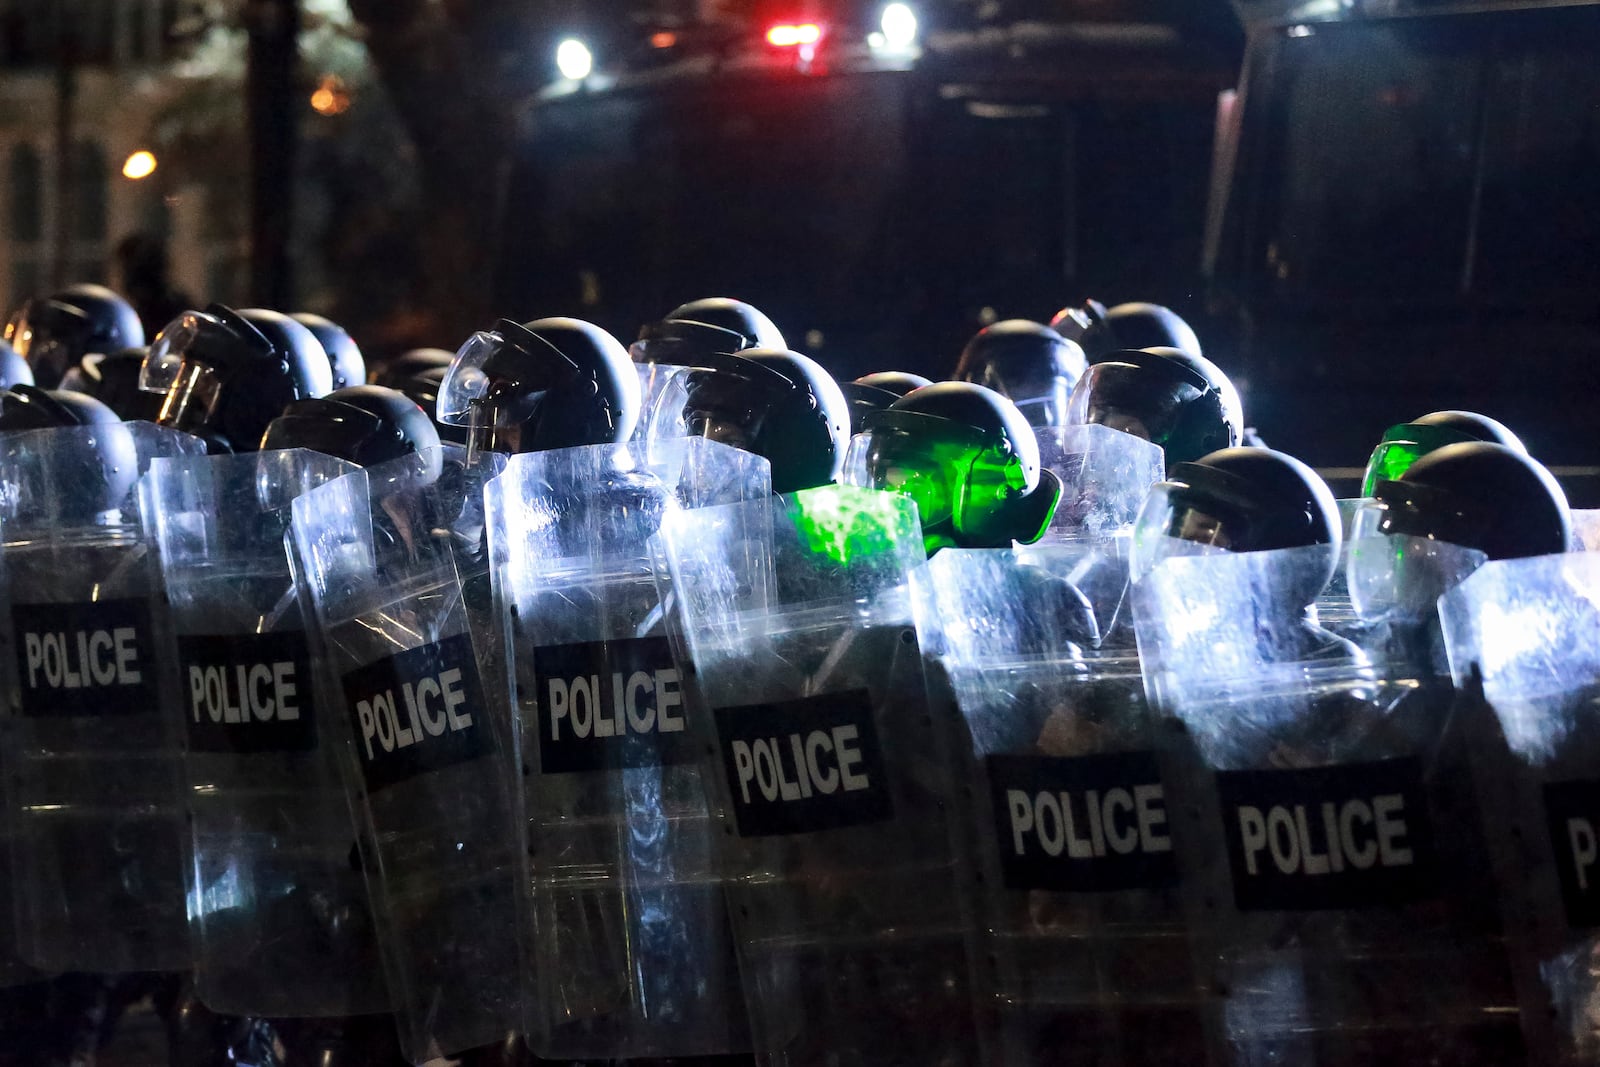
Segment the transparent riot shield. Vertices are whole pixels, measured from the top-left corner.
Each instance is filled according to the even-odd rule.
[[[156,553],[140,526],[135,483],[154,458],[199,454],[201,443],[189,436],[143,423],[33,431],[0,437],[0,520],[11,605],[5,620],[11,700],[10,803],[16,821],[13,854],[19,942],[23,958],[45,970],[127,971],[186,968],[190,962],[182,883],[185,859],[178,701]]]
[[[1600,551],[1600,510],[1592,509],[1576,509],[1571,512],[1574,537],[1573,550],[1592,552]]]
[[[1203,978],[1218,998],[1212,1047],[1219,1060],[1243,1064],[1511,1064],[1525,1061],[1511,977],[1463,733],[1452,713],[1453,693],[1408,665],[1369,660],[1354,646],[1313,625],[1302,611],[1331,570],[1327,547],[1173,558],[1159,564],[1135,586],[1132,597],[1147,692],[1160,712],[1182,724],[1173,746],[1190,802],[1181,806],[1171,829]]]
[[[677,1056],[747,1051],[749,1039],[716,851],[718,829],[710,821],[692,721],[706,719],[667,640],[667,603],[658,591],[649,543],[666,515],[682,508],[766,499],[772,491],[766,459],[702,439],[681,438],[646,468],[628,446],[594,446],[517,456],[489,486],[492,553],[510,627],[509,644],[518,701],[536,971],[528,1004],[530,1046],[547,1058]]]
[[[1129,648],[1098,650],[1080,642],[1084,597],[1056,575],[1076,569],[1069,559],[1047,569],[1018,551],[945,549],[917,576],[919,629],[942,655],[930,667],[930,683],[942,673],[966,723],[966,871],[975,908],[974,984],[989,1064],[1015,1066],[1091,1064],[1110,1066],[1205,1063],[1205,1017],[1181,900],[1172,837],[1180,798],[1172,795],[1157,721],[1147,707],[1137,655]],[[1034,552],[1071,556],[1084,548],[1056,544]]]
[[[1481,745],[1476,765],[1483,809],[1502,890],[1510,946],[1516,966],[1524,1028],[1533,1062],[1564,1065],[1600,1063],[1600,872],[1597,866],[1600,819],[1600,557],[1586,553],[1488,563],[1439,602],[1453,674],[1467,701],[1486,703],[1500,729]]]
[[[1102,539],[1132,525],[1150,487],[1164,478],[1165,464],[1161,447],[1134,435],[1099,424],[1037,427],[1042,466],[1056,473],[1063,483],[1063,493],[1045,540]]]
[[[1316,621],[1324,627],[1344,636],[1358,637],[1365,626],[1357,615],[1356,608],[1352,603],[1348,580],[1348,561],[1353,537],[1352,528],[1356,516],[1367,502],[1365,498],[1341,498],[1336,501],[1341,524],[1341,559],[1332,579],[1315,601]]]
[[[682,396],[678,398],[675,406],[662,408],[662,398],[670,383],[684,368],[671,364],[655,362],[635,362],[635,367],[641,386],[641,414],[630,442],[638,449],[648,449],[651,441],[680,438],[686,434],[681,417]],[[630,352],[639,348],[637,341]]]
[[[346,475],[295,498],[291,531],[297,584],[312,606],[318,651],[339,701],[318,720],[325,739],[340,746],[347,793],[351,798],[386,976],[403,1048],[414,1063],[498,1041],[520,1026],[522,837],[513,808],[512,744],[505,677],[485,674],[469,623],[470,603],[488,583],[481,485],[503,465],[503,457],[486,452],[469,468],[459,447],[443,447]]]
[[[355,837],[333,750],[319,731],[319,706],[330,696],[313,670],[307,634],[284,543],[294,497],[357,468],[313,451],[285,451],[155,460],[141,486],[145,530],[160,552],[177,652],[192,861],[188,869],[189,912],[198,995],[215,1012],[276,1017],[353,1015],[388,1010],[361,868],[353,862]]]
[[[958,894],[950,805],[953,785],[946,727],[929,708],[906,578],[924,556],[914,505],[905,496],[849,487],[826,487],[771,500],[669,513],[662,527],[674,594],[682,605],[683,634],[714,728],[702,736],[704,766],[722,822],[725,867],[754,1042],[772,1062],[847,1065],[967,1065],[975,1060],[963,913]]]
[[[1351,613],[1341,626],[1334,625],[1324,616],[1321,622],[1357,643],[1370,657],[1392,663],[1408,663],[1422,676],[1441,679],[1450,675],[1437,610],[1438,599],[1480,567],[1488,559],[1482,551],[1442,541],[1409,536],[1370,534],[1366,518],[1357,518],[1353,537],[1344,543],[1343,575]]]

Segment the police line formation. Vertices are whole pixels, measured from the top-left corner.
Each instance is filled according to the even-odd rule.
[[[131,310],[108,290],[78,286],[12,316],[0,408],[7,862],[3,975],[14,984],[59,971],[191,971],[200,1004],[279,1036],[320,1017],[321,1063],[362,1062],[359,1019],[392,1019],[404,1057],[418,1063],[523,1036],[536,1055],[555,1059],[743,1055],[786,1064],[1479,1064],[1600,1062],[1600,559],[1582,552],[1562,490],[1505,426],[1471,412],[1433,412],[1381,435],[1360,500],[1336,500],[1316,473],[1283,452],[1244,446],[1240,397],[1175,313],[1149,304],[1068,307],[1050,325],[1002,321],[971,340],[950,383],[890,371],[838,384],[751,306],[723,298],[690,302],[643,330],[631,349],[580,320],[497,321],[451,353],[412,351],[369,377],[354,342],[326,319],[216,306],[180,315],[146,347]]]

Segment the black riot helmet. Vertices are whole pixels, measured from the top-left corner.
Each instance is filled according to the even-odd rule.
[[[638,421],[642,401],[639,378],[623,346],[607,332],[592,324],[571,318],[545,318],[522,325],[502,318],[490,330],[477,332],[456,355],[440,386],[437,413],[440,422],[467,428],[471,450],[522,453],[587,445],[619,443],[628,439]]]
[[[1048,527],[1063,492],[1056,474],[1042,467],[1035,432],[1015,405],[1000,393],[975,383],[945,382],[912,391],[885,410],[869,415],[865,432],[852,443],[848,480],[855,484],[905,493],[916,501],[929,555],[943,547],[1001,547],[1038,540]]]
[[[86,284],[72,286],[44,299],[29,300],[14,312],[5,328],[5,338],[30,365],[37,383],[51,389],[87,354],[111,352],[145,343],[145,334],[136,311],[125,299],[104,286]]]
[[[62,390],[48,390],[20,384],[0,394],[0,435],[39,430],[93,428],[93,433],[58,435],[50,441],[52,471],[70,491],[59,492],[55,504],[60,517],[85,522],[124,505],[139,475],[138,449],[134,437],[110,408],[88,395]]]
[[[1136,579],[1149,571],[1160,559],[1183,549],[1184,542],[1237,552],[1261,551],[1327,545],[1326,573],[1311,578],[1316,587],[1303,590],[1303,604],[1309,605],[1332,578],[1338,563],[1342,527],[1333,493],[1317,473],[1294,457],[1266,448],[1230,447],[1169,468],[1168,481],[1153,486],[1135,524],[1132,570]]]
[[[334,390],[366,383],[367,374],[365,362],[359,347],[344,328],[320,315],[302,312],[291,315],[294,320],[309,330],[322,346],[329,359]]]
[[[785,350],[753,349],[733,355],[715,354],[695,361],[681,378],[683,427],[689,435],[706,437],[765,457],[771,464],[773,492],[788,493],[832,483],[839,477],[850,436],[850,408],[837,383],[818,363],[801,354]]]
[[[1419,458],[1445,445],[1477,441],[1499,444],[1526,455],[1526,447],[1510,429],[1496,420],[1477,413],[1458,410],[1444,410],[1430,413],[1410,422],[1390,427],[1369,458],[1361,495],[1371,497],[1379,481],[1399,479]]]
[[[1568,552],[1573,539],[1571,514],[1564,492],[1549,471],[1529,456],[1504,445],[1485,442],[1464,442],[1445,445],[1416,460],[1397,480],[1380,480],[1374,489],[1375,507],[1364,515],[1373,521],[1364,524],[1371,533],[1404,535],[1442,541],[1482,551],[1492,560]]]
[[[30,366],[9,343],[0,340],[0,388],[8,389],[16,385],[34,385],[35,381]]]
[[[448,367],[454,358],[454,353],[445,349],[426,347],[410,350],[382,364],[372,377],[372,384],[395,388],[403,388],[403,383],[428,370]]]
[[[868,414],[887,408],[912,390],[933,384],[929,378],[908,372],[884,371],[865,375],[850,382],[839,384],[850,408],[851,434],[863,432]]]
[[[14,386],[0,396],[0,433],[67,427],[117,424],[122,421],[112,409],[95,398],[82,393],[63,390],[47,390],[23,384]]]
[[[1497,420],[1478,413],[1460,410],[1443,410],[1427,414],[1413,421],[1410,425],[1442,427],[1454,430],[1474,440],[1500,444],[1525,454],[1527,450],[1521,441],[1511,429]]]
[[[1116,351],[1090,366],[1072,393],[1068,407],[1068,424],[1101,424],[1132,433],[1163,447],[1169,472],[1177,463],[1194,461],[1209,453],[1239,445],[1243,428],[1236,393],[1221,370],[1201,357],[1144,350]]]
[[[1218,367],[1208,359],[1172,346],[1150,346],[1142,350],[1159,355],[1187,367],[1204,378],[1218,389],[1222,398],[1224,413],[1229,425],[1236,428],[1241,435],[1246,425],[1241,396],[1229,377]]]
[[[739,334],[747,340],[740,348],[756,348],[772,350],[787,350],[788,346],[783,336],[771,319],[758,309],[747,303],[726,297],[713,297],[692,301],[678,307],[664,317],[665,321],[691,321],[713,326]]]
[[[984,385],[1011,399],[1034,426],[1064,425],[1068,396],[1086,369],[1087,360],[1082,348],[1050,327],[1027,320],[1015,319],[997,322],[979,331],[965,346],[953,376],[955,380]]]
[[[1112,306],[1105,312],[1104,322],[1117,344],[1127,348],[1169,347],[1178,349],[1194,357],[1204,357],[1198,337],[1193,329],[1181,316],[1164,306],[1145,302],[1130,302]]]
[[[307,448],[366,468],[440,445],[431,417],[412,400],[398,390],[372,385],[356,385],[334,391],[323,397],[298,400],[292,403],[270,424],[260,443],[260,450]]]
[[[148,352],[147,346],[138,346],[106,354],[93,353],[85,356],[78,367],[63,380],[62,387],[88,394],[106,405],[125,421],[157,421],[165,396],[140,390],[139,384],[143,363]]]
[[[158,423],[203,437],[212,451],[247,451],[255,448],[271,421],[292,401],[324,395],[331,390],[331,369],[325,352],[310,331],[284,314],[262,309],[235,310],[215,303],[202,312],[187,311],[166,326],[151,345],[141,373],[140,389],[165,395]]]

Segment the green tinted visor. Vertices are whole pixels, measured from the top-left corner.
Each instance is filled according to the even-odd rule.
[[[972,531],[985,527],[1010,503],[1030,491],[1028,474],[1020,458],[998,438],[955,421],[918,413],[889,410],[874,413],[868,431],[855,437],[847,464],[847,480],[853,484],[902,493],[915,500],[925,533],[939,530]],[[1043,530],[1017,532],[1011,536],[1026,543],[1042,534]]]
[[[1446,445],[1471,441],[1476,439],[1448,427],[1411,424],[1399,424],[1388,429],[1369,459],[1362,487],[1362,497],[1372,497],[1380,481],[1397,481],[1422,457]]]

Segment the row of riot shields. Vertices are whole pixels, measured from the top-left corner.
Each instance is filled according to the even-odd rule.
[[[64,971],[194,970],[199,997],[215,1012],[283,1018],[393,1014],[405,1054],[418,1064],[523,1034],[537,1056],[564,1059],[743,1055],[793,1065],[1478,1064],[1600,1062],[1593,929],[1600,922],[1599,567],[1590,554],[1491,563],[1454,546],[1364,535],[1358,518],[1345,545],[1259,553],[1151,552],[1126,533],[1160,451],[1098,426],[1048,436],[1045,456],[1067,487],[1058,528],[1039,546],[924,554],[914,504],[900,495],[838,486],[773,497],[765,460],[696,438],[501,457],[447,446],[363,471],[305,450],[211,457],[185,435],[134,423],[0,438],[6,690],[4,881],[16,922],[0,924],[0,982]]]
[[[1600,981],[1594,948],[1600,889],[1595,695],[1600,685],[1600,564],[1588,553],[1489,563],[1479,553],[1433,542],[1357,536],[1337,561],[1330,547],[1243,554],[1200,552],[1167,559],[1128,590],[1135,642],[1085,624],[1103,603],[1049,594],[1045,575],[1085,574],[1094,558],[1121,554],[1114,540],[999,552],[941,552],[917,577],[933,704],[953,700],[965,725],[957,803],[965,806],[962,872],[972,913],[974,999],[986,1062],[1005,1064],[1413,1064],[1595,1063],[1600,1056]],[[1300,607],[1337,567],[1344,577],[1323,607],[1334,628]]]

